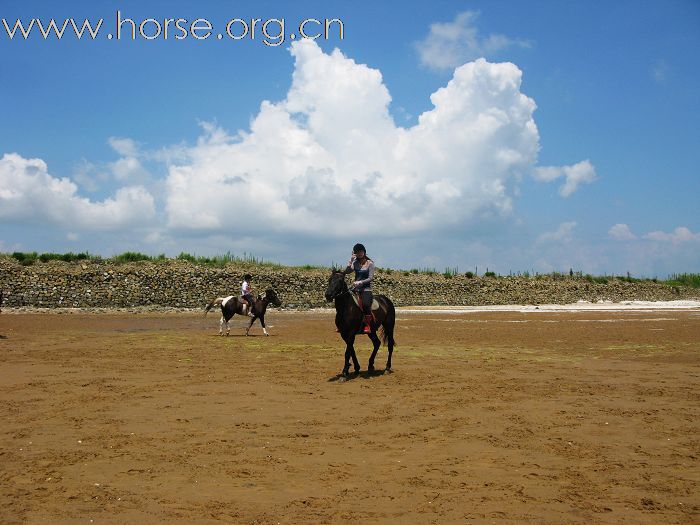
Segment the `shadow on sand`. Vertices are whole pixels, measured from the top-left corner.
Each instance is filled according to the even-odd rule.
[[[247,338],[264,337],[262,338],[269,337],[277,337],[277,335],[275,334],[271,334],[267,336],[261,333],[259,334],[251,334],[247,335],[244,333],[240,334],[236,334],[232,333],[227,336],[219,336],[219,334],[211,334],[211,337],[234,338]]]
[[[363,370],[358,373],[352,372],[347,375],[349,376],[343,376],[342,374],[338,374],[333,376],[328,379],[328,382],[344,382],[353,380],[359,378],[366,379],[370,379],[379,376],[387,375],[393,373],[393,370],[387,370],[384,369],[380,370],[375,370],[371,371]]]

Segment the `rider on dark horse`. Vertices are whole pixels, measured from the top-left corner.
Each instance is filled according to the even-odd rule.
[[[248,273],[243,276],[243,281],[241,285],[241,296],[244,301],[244,313],[252,317],[254,316],[253,310],[254,308],[254,298],[252,294],[252,288],[250,284],[252,278],[251,274]],[[245,306],[245,302],[247,302],[247,312]]]
[[[355,279],[352,286],[352,291],[358,294],[363,309],[364,319],[363,333],[371,333],[372,314],[371,310],[373,299],[371,287],[371,282],[374,276],[374,262],[367,256],[365,246],[359,243],[353,247],[352,255],[347,267],[344,271],[345,274],[355,272]]]

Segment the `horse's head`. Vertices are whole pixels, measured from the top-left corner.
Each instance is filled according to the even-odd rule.
[[[281,301],[278,297],[276,293],[272,288],[268,288],[265,292],[265,298],[267,299],[269,303],[276,307],[280,307],[281,305]]]
[[[348,290],[347,286],[345,282],[345,273],[341,270],[337,270],[334,268],[329,279],[327,289],[325,295],[326,300],[329,302],[333,301],[337,296],[347,291]]]

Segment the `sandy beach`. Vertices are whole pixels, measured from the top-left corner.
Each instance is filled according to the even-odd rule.
[[[337,381],[345,348],[333,328],[332,311],[268,312],[269,338],[257,326],[244,338],[244,320],[233,320],[231,337],[218,337],[218,316],[191,312],[96,313],[76,312],[69,314],[4,311],[0,316],[0,393],[2,401],[0,523],[357,523],[671,523],[692,523],[700,519],[700,311],[688,304],[685,308],[480,311],[406,309],[398,312],[393,372],[357,375],[346,382]],[[364,370],[370,351],[368,339],[359,337],[356,347]],[[376,364],[382,368],[387,354],[381,349]]]

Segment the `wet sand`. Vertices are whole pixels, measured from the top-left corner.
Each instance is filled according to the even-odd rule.
[[[257,325],[246,339],[243,320],[232,321],[232,337],[217,337],[218,316],[189,313],[93,314],[1,313],[0,318],[0,405],[2,409],[0,523],[242,523],[247,524],[358,523],[700,523],[700,311],[634,312],[399,312],[392,373],[358,376],[344,382],[336,380],[343,363],[343,345],[333,328],[332,312],[268,312],[268,338]],[[371,350],[368,339],[360,337],[356,348],[364,370]],[[377,357],[378,369],[386,362],[384,348]]]

